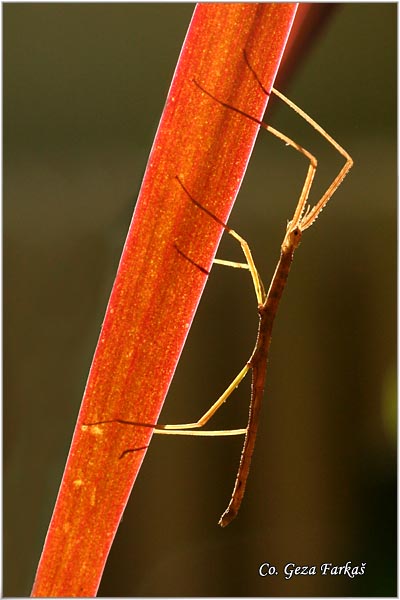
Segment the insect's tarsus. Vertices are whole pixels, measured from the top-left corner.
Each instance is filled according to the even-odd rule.
[[[81,424],[85,427],[100,425],[104,424],[117,423],[124,425],[128,425],[140,427],[153,428],[157,427],[157,424],[146,423],[142,422],[132,421],[119,418],[113,418],[115,419],[110,419],[93,422]]]
[[[147,445],[145,446],[143,446],[131,449],[127,449],[123,451],[119,457],[119,459],[121,459],[128,454],[136,452],[143,450],[148,450],[146,449],[150,446]]]
[[[158,425],[154,424],[133,421],[117,418],[114,419],[110,419],[93,422],[87,423],[82,423],[83,427],[88,427],[107,424],[111,424],[118,423],[122,425],[127,425],[139,427],[143,427],[155,429]],[[135,448],[125,450],[120,454],[119,459],[121,459],[127,454],[147,449],[148,445]]]
[[[200,265],[187,255],[180,249],[176,243],[174,243],[174,246],[178,253],[194,266],[207,276],[209,275],[209,271]]]
[[[192,203],[204,212],[220,225],[227,231],[229,232],[230,230],[229,226],[220,219],[213,213],[192,196],[178,175],[175,175],[176,179]]]
[[[193,83],[204,93],[224,107],[229,109],[243,116],[257,124],[260,125],[260,120],[256,118],[242,110],[230,104],[219,99],[210,92],[204,88],[202,86],[196,79],[192,79]]]
[[[265,94],[265,95],[270,96],[272,92],[268,92],[262,83],[257,74],[253,68],[249,60],[246,50],[244,48],[243,53],[243,55],[246,63],[249,69],[258,83],[260,87]]]

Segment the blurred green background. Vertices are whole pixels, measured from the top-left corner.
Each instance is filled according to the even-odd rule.
[[[395,596],[396,590],[396,42],[397,4],[355,4],[342,5],[284,92],[320,122],[353,155],[355,167],[315,225],[303,238],[274,330],[264,410],[246,497],[237,520],[224,531],[216,524],[230,497],[241,449],[240,439],[154,438],[113,545],[100,590],[102,596]],[[54,4],[3,4],[4,62],[4,559],[4,596],[29,595],[55,501],[94,348],[157,124],[194,6],[190,4]],[[225,388],[247,359],[255,341],[257,318],[254,293],[247,273],[216,266],[213,270],[174,379],[161,422],[178,422],[195,420]],[[229,224],[250,242],[260,272],[268,283],[276,262],[287,219],[291,217],[306,171],[305,159],[263,132],[259,139]],[[276,103],[267,120],[317,155],[320,163],[313,200],[334,176],[342,163],[333,150],[286,107]],[[265,561],[281,569],[289,561],[299,565],[342,564],[367,564],[364,577],[259,577],[258,568]],[[250,382],[246,382],[216,418],[213,427],[241,427],[247,417]],[[229,238],[222,242],[219,257],[240,258],[240,251]]]

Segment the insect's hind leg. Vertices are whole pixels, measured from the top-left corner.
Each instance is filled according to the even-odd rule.
[[[251,367],[250,362],[246,364],[225,391],[217,400],[196,422],[168,425],[145,423],[117,418],[104,420],[91,423],[84,423],[84,427],[116,423],[138,427],[145,427],[153,429],[154,433],[159,434],[201,436],[223,436],[242,435],[246,433],[247,428],[227,430],[217,430],[195,431],[201,428],[206,424],[233,392],[244,378]],[[136,451],[143,448],[136,448],[123,452],[126,453]]]
[[[233,392],[244,378],[251,367],[249,363],[246,364],[225,391],[209,409],[202,415],[198,421],[192,423],[168,425],[157,425],[154,429],[154,433],[162,434],[185,435],[208,436],[217,436],[240,435],[246,433],[246,428],[242,429],[213,431],[192,431],[202,427],[206,424]]]

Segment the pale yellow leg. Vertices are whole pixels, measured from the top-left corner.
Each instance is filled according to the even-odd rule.
[[[185,435],[209,436],[240,435],[246,433],[246,429],[225,430],[217,431],[190,431],[194,429],[203,427],[217,411],[237,387],[246,375],[251,366],[247,363],[225,391],[211,407],[206,412],[198,421],[192,423],[168,425],[157,425],[154,429],[154,433],[162,434]]]
[[[328,188],[318,201],[313,208],[308,211],[299,224],[302,231],[311,226],[336,190],[339,186],[353,165],[353,160],[346,150],[333,139],[319,124],[300,108],[283,94],[274,88],[272,88],[272,92],[303,118],[307,122],[319,133],[344,157],[346,162]],[[287,143],[307,156],[311,160],[310,164],[309,173],[312,166],[311,156],[307,151],[285,136],[283,136],[264,123],[266,129]],[[310,189],[313,177],[313,174],[308,189]],[[314,172],[317,165],[315,158],[315,165]],[[307,178],[304,186],[307,187]],[[298,207],[295,214],[297,217]]]
[[[246,259],[247,263],[241,263],[219,259],[214,259],[214,263],[226,266],[245,269],[249,270],[252,277],[258,304],[259,305],[263,304],[266,296],[263,284],[255,265],[248,243],[238,234],[233,230],[228,227],[226,227],[229,234],[237,240],[240,244]]]
[[[287,228],[289,232],[298,227],[302,232],[312,225],[320,213],[343,180],[353,165],[353,160],[346,150],[339,144],[313,119],[309,115],[283,94],[274,88],[271,88],[272,92],[298,114],[332,145],[345,159],[345,164],[339,172],[328,188],[315,205],[311,208],[307,209],[305,214],[303,215],[306,204],[317,166],[317,160],[313,155],[291,139],[277,130],[265,123],[246,114],[242,111],[234,108],[237,112],[243,114],[286,143],[303,154],[309,159],[310,163],[309,167],[301,195],[292,220]],[[246,51],[244,51],[244,58],[248,66],[264,93],[269,95],[252,66],[247,55]]]

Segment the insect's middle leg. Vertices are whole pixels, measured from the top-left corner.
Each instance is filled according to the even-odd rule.
[[[193,431],[204,426],[209,420],[213,416],[243,379],[251,368],[251,362],[248,362],[243,368],[226,390],[198,421],[192,423],[168,425],[157,425],[154,429],[154,433],[163,434],[188,435],[208,436],[215,435],[228,435],[245,434],[248,428],[222,431]],[[192,196],[179,177],[176,176],[177,181],[185,192],[192,203],[220,225],[239,242],[245,257],[247,263],[241,263],[230,261],[217,259],[213,260],[218,264],[231,267],[249,269],[252,278],[259,307],[264,304],[266,297],[264,286],[256,268],[250,249],[246,240],[228,226],[208,209]]]
[[[262,305],[264,303],[266,295],[263,283],[256,268],[249,246],[245,239],[240,236],[237,232],[228,227],[226,227],[227,232],[239,242],[246,259],[246,263],[240,263],[232,261],[218,259],[214,259],[214,263],[226,266],[245,269],[249,270],[251,275],[257,299],[258,305]]]
[[[241,268],[248,268],[251,274],[256,293],[258,304],[262,305],[266,297],[263,284],[255,266],[253,258],[250,249],[246,240],[239,235],[220,219],[191,195],[189,191],[181,180],[180,177],[176,176],[178,182],[187,195],[191,202],[221,226],[240,243],[243,252],[245,256],[247,265],[244,263],[235,263],[231,261],[227,261],[216,259],[213,261],[219,264]]]

